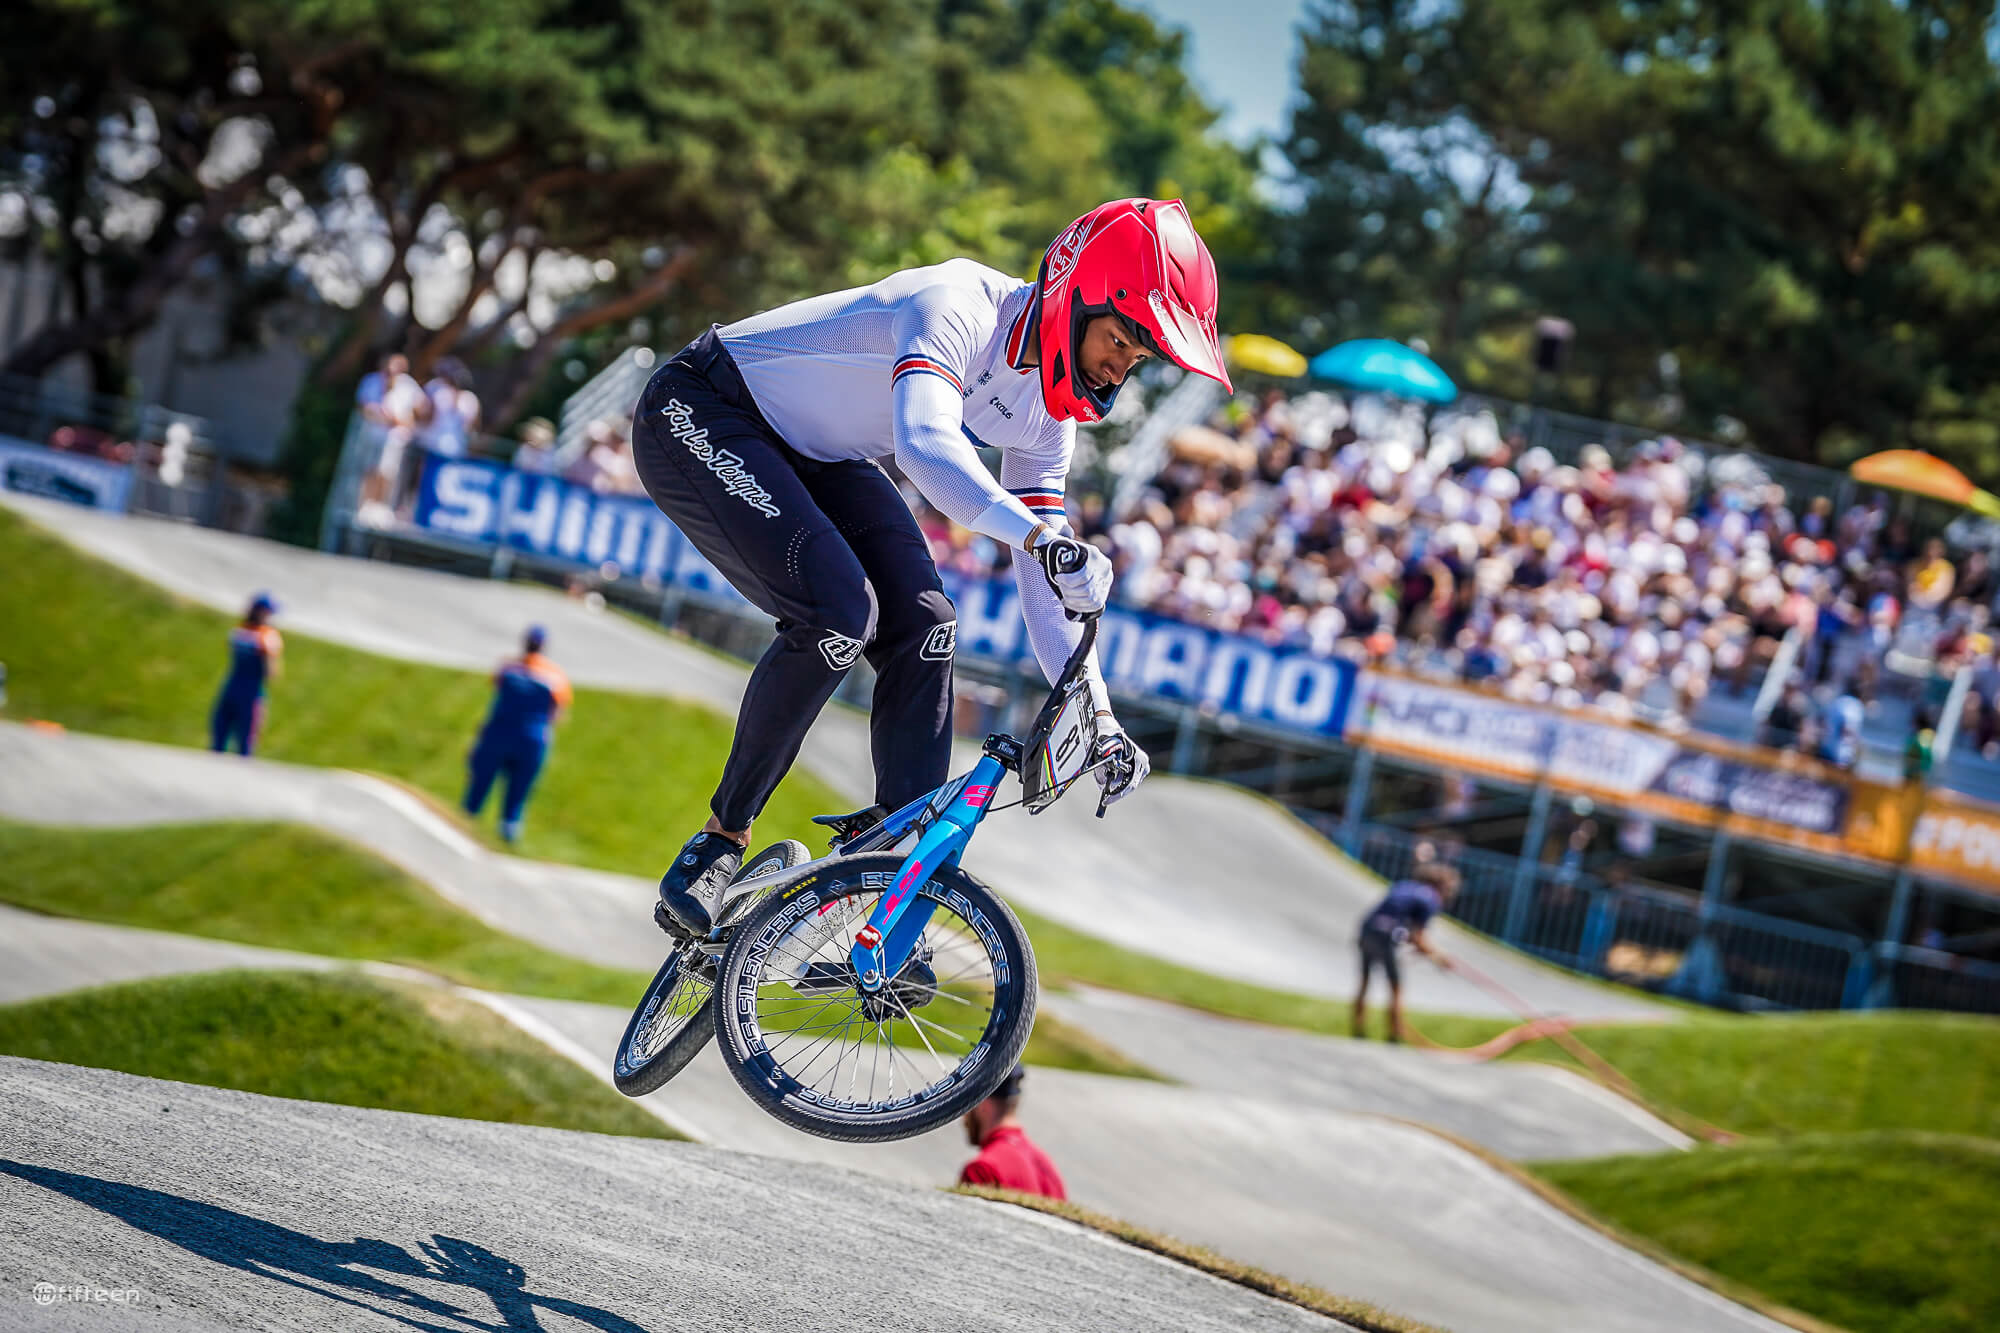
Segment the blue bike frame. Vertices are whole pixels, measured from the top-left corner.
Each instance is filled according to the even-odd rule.
[[[883,895],[850,949],[850,962],[863,993],[874,993],[898,974],[935,911],[935,902],[918,898],[917,892],[941,866],[955,863],[989,808],[1009,768],[988,749],[968,774],[903,807],[838,850],[841,855],[890,847],[917,826],[923,829],[916,845],[904,860],[889,891]],[[1096,638],[1097,622],[1093,615],[1051,693],[1045,714],[1060,700],[1087,659]]]
[[[934,913],[935,903],[917,898],[917,891],[940,866],[955,863],[986,812],[1007,769],[991,754],[983,755],[968,774],[937,793],[958,789],[925,830],[903,863],[890,890],[883,895],[851,948],[850,960],[863,992],[876,990],[897,973]],[[880,826],[895,833],[883,842],[893,842],[909,829],[909,822],[900,810]],[[914,817],[920,818],[938,794],[915,804]]]

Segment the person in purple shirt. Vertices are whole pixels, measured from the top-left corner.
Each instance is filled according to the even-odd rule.
[[[1391,883],[1387,894],[1364,918],[1359,938],[1361,961],[1360,981],[1353,1004],[1353,1034],[1365,1038],[1365,1003],[1373,971],[1380,966],[1389,984],[1390,1042],[1402,1042],[1407,1035],[1401,1000],[1398,948],[1406,943],[1442,966],[1447,960],[1426,940],[1425,927],[1457,894],[1458,872],[1431,861],[1420,863],[1408,878]]]

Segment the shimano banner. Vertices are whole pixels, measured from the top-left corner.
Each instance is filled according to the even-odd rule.
[[[741,602],[739,594],[644,495],[605,494],[547,475],[523,472],[488,461],[432,459],[426,463],[413,516],[415,525],[428,531],[470,542],[500,544],[539,557],[596,568],[613,563],[621,574]]]
[[[0,488],[122,513],[127,504],[131,481],[130,465],[47,448],[10,438],[0,438]]]
[[[551,476],[524,473],[487,461],[431,459],[426,465],[413,519],[418,528],[463,541],[503,544],[531,555],[594,568],[613,563],[622,573],[694,591],[742,599],[645,496],[599,494]],[[1275,724],[1337,737],[1344,731],[1356,674],[1353,664],[1294,650],[1273,649],[1251,639],[1142,613],[1114,609],[1103,618],[1098,652],[1108,679],[1119,690],[1174,699]],[[1011,575],[991,580],[945,579],[958,608],[957,651],[1012,662],[1031,656]]]
[[[1344,730],[1357,672],[1352,662],[1269,647],[1255,640],[1161,617],[1114,607],[1103,616],[1098,643],[1099,660],[1109,683],[1119,690],[1177,700],[1293,728],[1339,737]],[[958,612],[957,646],[961,653],[1010,661],[1031,656],[1012,575],[990,580],[945,577]]]

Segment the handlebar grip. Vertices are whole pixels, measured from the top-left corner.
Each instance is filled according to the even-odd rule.
[[[1044,559],[1045,566],[1051,574],[1071,574],[1081,571],[1087,563],[1087,553],[1081,543],[1066,541],[1058,545],[1052,544]]]

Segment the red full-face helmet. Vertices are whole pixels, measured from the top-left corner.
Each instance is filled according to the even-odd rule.
[[[1091,319],[1107,314],[1119,314],[1142,347],[1184,368],[1231,387],[1220,350],[1216,326],[1218,283],[1213,259],[1194,229],[1182,201],[1135,198],[1107,202],[1070,224],[1046,251],[1037,282],[1037,329],[1042,393],[1047,410],[1057,419],[1098,422],[1109,411],[1120,384],[1093,391],[1076,371],[1084,330]]]

